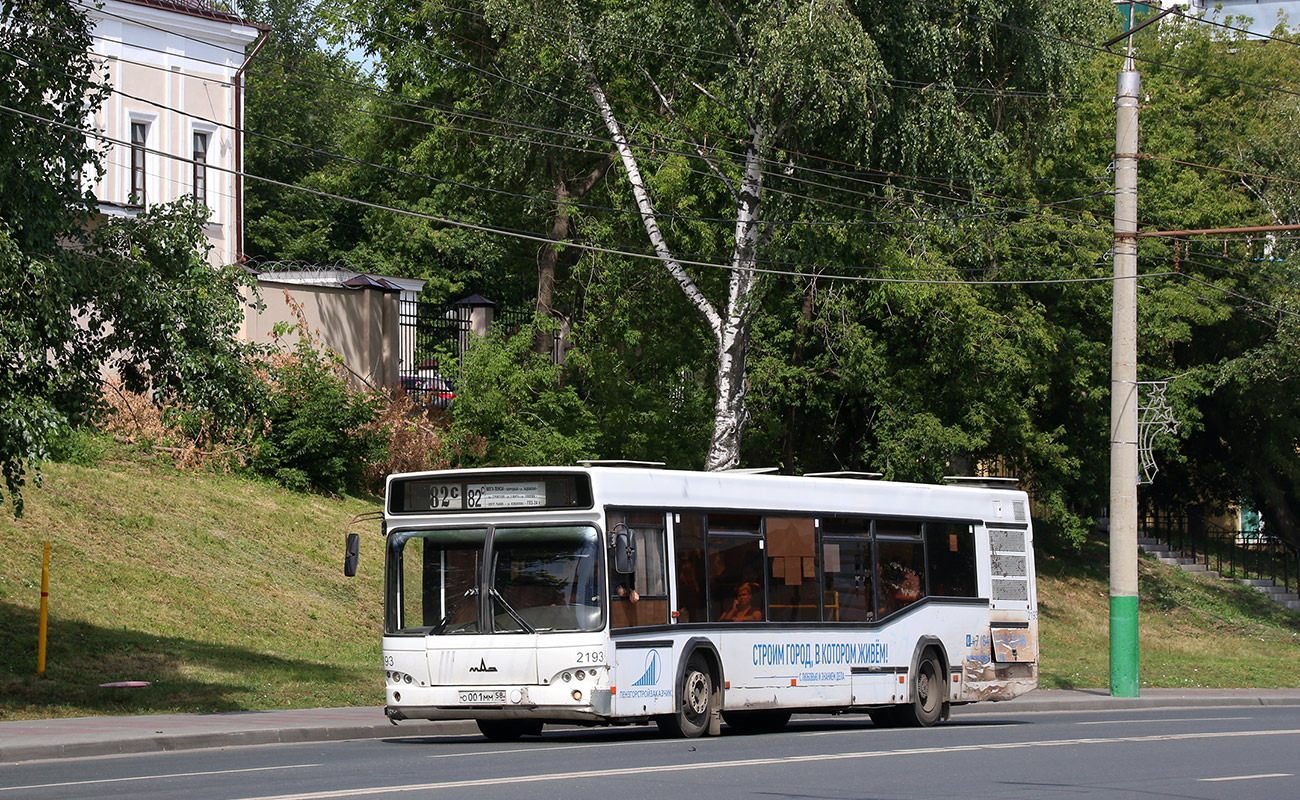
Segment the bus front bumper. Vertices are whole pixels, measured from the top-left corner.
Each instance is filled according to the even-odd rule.
[[[404,687],[396,691],[389,689],[385,712],[391,721],[406,719],[449,720],[478,719],[526,719],[548,721],[599,722],[609,721],[611,708],[611,694],[608,687],[516,686],[512,687],[476,687],[472,691],[446,688]],[[505,697],[505,702],[486,703],[481,701]]]

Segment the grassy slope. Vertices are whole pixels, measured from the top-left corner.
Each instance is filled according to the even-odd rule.
[[[90,714],[253,709],[382,703],[379,654],[381,550],[373,522],[363,543],[361,574],[351,581],[341,576],[342,534],[351,516],[378,508],[374,501],[306,496],[225,475],[179,471],[127,448],[111,446],[98,465],[47,464],[43,487],[28,487],[26,513],[19,522],[1,513],[0,517],[0,719]],[[1145,686],[1295,686],[1300,679],[1292,665],[1300,660],[1300,615],[1282,610],[1245,588],[1238,589],[1142,561],[1142,681]],[[1043,686],[1051,688],[1106,686],[1108,681],[1106,554],[1097,551],[1039,554]],[[49,645],[46,680],[35,680],[41,544],[47,538],[52,544]],[[131,679],[153,681],[148,689],[100,689],[98,683]]]
[[[113,446],[99,468],[50,463],[40,489],[28,485],[23,519],[0,514],[0,719],[71,714],[251,709],[382,703],[382,682],[377,632],[381,626],[381,550],[374,522],[362,547],[362,574],[350,581],[341,575],[344,530],[352,515],[377,509],[378,503],[303,495],[225,475],[179,471],[123,448]],[[35,680],[42,540],[51,541],[49,630],[46,680]],[[149,689],[100,689],[99,683],[133,679],[154,681]]]
[[[1144,557],[1139,563],[1140,685],[1173,688],[1300,687],[1300,674],[1294,665],[1300,661],[1300,614],[1281,607],[1251,588],[1191,574]],[[1082,553],[1037,552],[1042,670],[1040,685],[1046,688],[1106,687],[1109,682],[1108,563],[1105,548],[1093,547]]]

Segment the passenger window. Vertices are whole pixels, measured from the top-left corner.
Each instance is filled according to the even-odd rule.
[[[874,619],[873,582],[874,571],[871,567],[871,541],[867,538],[827,537],[822,545],[823,565],[822,582],[824,609],[823,620],[829,622],[864,622]]]
[[[924,575],[924,549],[921,541],[876,539],[879,587],[877,594],[877,617],[884,617],[901,610],[921,599],[925,594]]]
[[[765,619],[764,576],[765,572],[761,536],[761,517],[745,515],[709,515],[707,519],[708,585],[710,620],[721,622],[753,622]]]
[[[610,510],[607,515],[610,535],[622,526],[629,532],[636,550],[636,558],[633,573],[623,574],[614,570],[614,559],[607,558],[609,573],[611,617],[611,627],[616,628],[666,624],[668,620],[668,596],[666,586],[666,530],[664,513],[660,512]]]
[[[925,534],[929,573],[929,590],[931,596],[954,597],[978,597],[975,556],[974,527],[971,523],[949,522],[930,522],[925,525]]]
[[[678,623],[707,621],[705,531],[705,519],[702,513],[682,513],[677,515],[674,527],[677,579],[676,587]]]
[[[768,517],[765,521],[767,553],[769,618],[773,621],[816,621],[820,619],[816,573],[816,521],[810,518],[790,518]]]

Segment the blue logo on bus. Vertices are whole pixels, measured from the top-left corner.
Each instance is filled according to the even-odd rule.
[[[643,674],[636,682],[632,684],[635,687],[652,686],[658,684],[661,673],[661,659],[657,650],[651,650],[647,655],[645,663],[645,670]]]

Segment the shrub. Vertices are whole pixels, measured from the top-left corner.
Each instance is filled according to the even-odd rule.
[[[252,463],[255,470],[296,491],[315,490],[334,494],[362,489],[366,464],[385,458],[384,431],[375,424],[383,402],[382,394],[353,390],[339,373],[338,360],[315,349],[309,337],[301,337],[292,357],[282,359],[271,370],[265,433]]]

